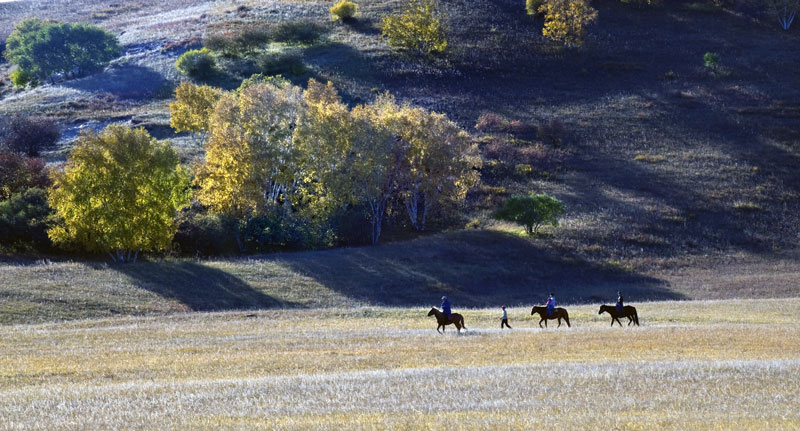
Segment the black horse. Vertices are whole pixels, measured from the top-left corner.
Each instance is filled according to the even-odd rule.
[[[632,306],[623,306],[622,313],[618,313],[616,306],[606,305],[601,305],[598,315],[604,312],[608,312],[612,318],[611,325],[613,327],[614,320],[622,326],[619,317],[628,317],[628,325],[629,327],[632,323],[636,326],[640,326],[636,309]]]

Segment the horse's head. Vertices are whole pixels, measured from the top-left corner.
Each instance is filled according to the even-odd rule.
[[[433,306],[427,315],[428,316],[432,316],[436,315],[438,310],[434,307]]]
[[[604,312],[606,311],[606,307],[605,305],[601,305],[598,313],[600,315]]]
[[[541,311],[542,307],[537,306],[533,306],[531,311],[531,315],[537,314],[536,313]]]

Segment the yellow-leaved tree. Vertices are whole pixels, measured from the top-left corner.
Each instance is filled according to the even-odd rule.
[[[214,107],[222,95],[222,91],[214,87],[206,85],[197,85],[187,81],[183,81],[175,90],[175,94],[176,100],[169,105],[170,111],[170,119],[171,127],[177,132],[186,131],[203,135],[208,131],[210,119],[213,113]]]
[[[434,0],[410,0],[401,15],[384,17],[382,21],[382,35],[387,38],[390,45],[396,48],[407,49],[416,54],[428,56],[436,52],[443,52],[447,47],[447,40],[444,27],[441,22],[438,3]]]
[[[133,129],[120,125],[111,125],[99,133],[91,131],[81,135],[68,157],[64,170],[54,172],[53,185],[49,191],[49,201],[60,222],[47,232],[54,243],[76,245],[86,251],[108,253],[115,262],[136,261],[139,251],[161,251],[168,248],[177,229],[175,221],[177,213],[189,203],[189,175],[181,168],[177,153],[168,142],[160,142],[151,137],[144,128]]]
[[[597,19],[597,11],[591,7],[589,0],[546,0],[540,8],[540,12],[545,15],[545,20],[542,32],[544,36],[556,41],[562,42],[569,47],[574,47],[581,46],[586,32],[586,26]]]
[[[205,162],[197,170],[195,182],[199,189],[197,195],[201,203],[208,206],[215,212],[241,218],[263,213],[285,203],[291,204],[299,176],[297,164],[298,155],[294,140],[294,131],[303,108],[301,90],[285,82],[273,81],[269,82],[250,82],[235,92],[224,94],[216,104],[209,125]]]

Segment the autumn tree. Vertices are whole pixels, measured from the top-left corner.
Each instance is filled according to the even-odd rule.
[[[576,47],[581,46],[586,32],[586,28],[589,24],[597,19],[597,11],[591,7],[589,0],[548,0],[540,7],[540,12],[545,15],[545,19],[544,26],[542,31],[544,36],[556,41],[562,42],[569,47]]]
[[[54,184],[49,193],[49,201],[61,222],[47,232],[56,244],[75,244],[87,251],[108,253],[115,262],[136,261],[139,251],[159,251],[167,249],[176,231],[175,215],[189,203],[189,176],[180,166],[177,153],[169,143],[156,141],[143,128],[133,129],[120,125],[111,125],[101,132],[88,132],[81,135],[68,157],[65,168],[54,176]]]
[[[209,125],[205,162],[198,169],[195,183],[199,187],[198,196],[200,201],[218,213],[244,218],[264,212],[292,199],[298,180],[296,165],[297,150],[294,144],[294,130],[300,116],[302,94],[298,88],[287,83],[267,82],[248,85],[236,92],[224,94],[215,106]]]
[[[441,22],[441,14],[436,0],[410,0],[401,15],[384,17],[382,21],[382,35],[387,38],[389,44],[395,48],[406,49],[416,54],[428,56],[436,52],[443,52],[447,47],[447,40],[443,24]]]
[[[197,85],[187,81],[183,81],[175,90],[175,96],[176,100],[169,105],[170,111],[170,123],[172,128],[177,132],[187,131],[201,135],[201,140],[209,128],[209,123],[214,111],[214,107],[222,95],[222,91],[214,87],[206,85]]]
[[[46,188],[50,183],[48,175],[48,170],[43,159],[37,158],[30,158],[19,154],[0,151],[0,201],[5,200],[22,193],[31,188]]]

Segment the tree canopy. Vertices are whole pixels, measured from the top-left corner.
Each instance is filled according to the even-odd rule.
[[[65,169],[54,176],[54,184],[49,193],[50,204],[55,210],[60,222],[48,232],[54,243],[76,244],[86,251],[109,253],[115,261],[135,261],[139,251],[160,251],[168,248],[176,231],[175,218],[178,211],[189,204],[189,176],[180,166],[177,152],[166,142],[159,142],[152,138],[144,128],[133,129],[120,125],[110,125],[100,133],[90,132],[81,135],[68,157]]]
[[[529,195],[514,195],[510,197],[502,208],[495,213],[495,217],[501,220],[513,222],[524,226],[529,235],[535,234],[542,225],[547,224],[554,226],[558,226],[558,217],[564,213],[564,207],[562,202],[555,198],[545,194],[536,194],[532,193]]]
[[[115,36],[98,27],[86,24],[65,23],[31,18],[18,23],[6,41],[5,57],[12,63],[18,66],[24,75],[33,80],[44,80],[52,78],[55,73],[65,74],[90,72],[99,68],[120,55],[121,47]]]

